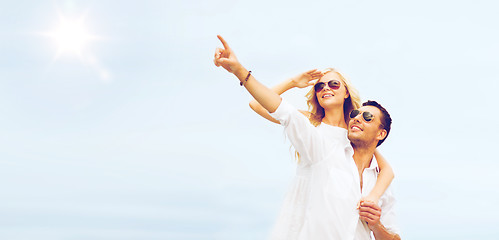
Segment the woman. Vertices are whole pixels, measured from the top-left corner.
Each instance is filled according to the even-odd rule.
[[[280,123],[268,113],[273,113],[280,107],[282,100],[280,94],[294,87],[304,87],[314,85],[313,89],[307,94],[309,98],[308,103],[311,108],[310,112],[300,111],[311,122],[307,123],[300,120],[300,124],[309,129],[313,127],[311,138],[294,137],[292,141],[301,159],[298,163],[297,175],[290,192],[286,196],[283,207],[272,236],[273,239],[295,239],[299,235],[304,236],[300,232],[309,204],[313,204],[308,196],[312,192],[317,193],[317,185],[324,189],[332,185],[337,185],[332,187],[342,187],[340,182],[331,182],[328,173],[332,163],[328,161],[320,161],[331,157],[322,148],[320,154],[315,151],[314,144],[317,139],[327,139],[328,134],[343,134],[346,140],[346,133],[348,113],[359,106],[359,98],[357,93],[347,80],[338,72],[332,69],[321,73],[314,70],[301,74],[275,87],[273,91],[260,83],[238,61],[234,53],[222,37],[218,37],[225,47],[216,49],[214,62],[216,66],[221,66],[234,75],[240,80],[240,84],[246,88],[256,101],[251,103],[251,107],[262,116],[274,122]],[[376,185],[365,200],[377,201],[386,189],[393,178],[393,173],[385,161],[379,161],[382,157],[376,155],[381,170]],[[301,148],[302,144],[293,141],[304,141],[313,148],[307,149]],[[342,146],[350,145],[347,139]],[[318,82],[314,84],[314,80],[319,78]],[[324,144],[324,140],[316,143]]]

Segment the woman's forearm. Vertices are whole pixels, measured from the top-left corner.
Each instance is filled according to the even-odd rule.
[[[393,170],[384,157],[376,150],[375,153],[375,157],[380,171],[375,185],[369,194],[369,198],[377,203],[377,202],[386,190],[391,183],[394,177],[394,174]]]
[[[250,74],[248,70],[241,65],[232,73],[245,85],[243,85],[258,103],[269,112],[273,114],[280,104],[282,100],[280,96],[272,90],[267,87],[259,82]]]
[[[258,114],[263,117],[272,122],[279,124],[279,121],[272,117],[269,113],[259,102],[254,99],[253,99],[249,104],[252,110],[253,110]],[[276,93],[276,94],[280,95],[294,87],[292,83],[292,78],[290,78],[274,86],[274,87],[270,89]]]

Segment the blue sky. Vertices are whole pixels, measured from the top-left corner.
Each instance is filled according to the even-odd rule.
[[[250,97],[233,76],[214,66],[212,60],[215,48],[221,46],[215,35],[222,34],[235,51],[239,59],[263,83],[269,86],[309,69],[335,67],[347,74],[360,92],[363,100],[376,99],[389,110],[394,121],[389,139],[379,148],[395,169],[396,178],[393,184],[398,200],[399,218],[403,239],[493,239],[499,232],[494,224],[499,211],[494,207],[499,201],[499,184],[494,173],[499,166],[495,148],[498,143],[494,120],[499,118],[493,99],[498,91],[499,35],[497,31],[498,5],[492,1],[420,1],[411,3],[396,1],[120,1],[23,1],[5,2],[0,10],[0,168],[0,239],[266,239],[294,172],[292,154],[281,127],[263,120],[248,108]],[[96,36],[82,47],[80,55],[68,52],[59,53],[61,45],[48,36],[61,22],[61,16],[67,20],[82,19],[89,35]],[[303,90],[293,90],[283,96],[301,109],[306,107]]]

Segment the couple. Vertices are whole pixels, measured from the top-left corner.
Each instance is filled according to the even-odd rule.
[[[342,239],[370,239],[372,233],[376,239],[400,239],[396,227],[393,196],[387,188],[393,178],[393,173],[390,167],[376,151],[376,147],[382,143],[390,131],[391,119],[387,111],[375,101],[368,101],[361,105],[358,94],[348,80],[332,68],[322,72],[314,70],[301,74],[270,89],[259,82],[240,64],[232,50],[221,36],[218,36],[224,47],[216,50],[214,62],[216,66],[221,66],[235,75],[254,98],[250,105],[255,111],[264,117],[285,127],[285,131],[299,157],[296,175],[291,191],[287,195],[272,235],[270,239],[298,239],[303,240]],[[303,87],[314,86],[307,95],[310,112],[300,111],[281,98],[280,94],[294,87]]]

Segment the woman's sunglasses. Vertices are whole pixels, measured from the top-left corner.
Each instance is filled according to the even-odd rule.
[[[363,117],[366,122],[371,122],[373,120],[374,116],[372,113],[365,111],[367,112],[362,112],[362,117]],[[350,119],[352,119],[354,118],[361,113],[361,111],[360,111],[356,109],[357,110],[352,110],[350,113]]]
[[[331,80],[327,82],[327,84],[331,89],[335,90],[339,89],[339,88],[341,85],[340,81],[336,80]],[[314,86],[315,92],[319,92],[323,90],[326,85],[326,83],[324,82],[319,82]]]

